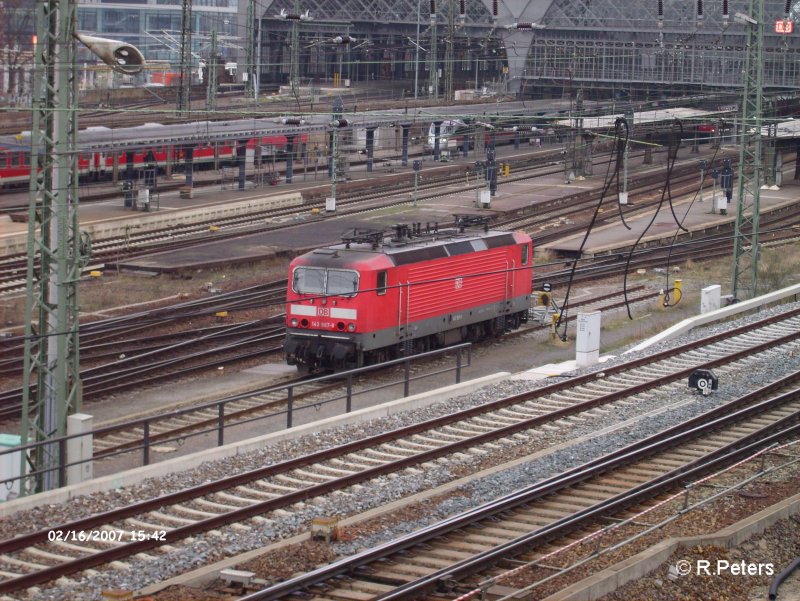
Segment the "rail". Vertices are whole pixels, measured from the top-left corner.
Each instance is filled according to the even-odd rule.
[[[235,427],[284,416],[286,429],[293,427],[298,412],[305,410],[319,411],[322,406],[343,403],[344,413],[351,413],[353,406],[353,399],[358,396],[402,385],[404,398],[409,396],[413,382],[454,372],[456,385],[460,383],[463,369],[472,363],[472,343],[463,343],[458,345],[400,358],[373,365],[252,391],[189,407],[78,433],[12,447],[0,452],[0,462],[9,461],[19,464],[19,452],[29,457],[41,452],[50,453],[57,449],[58,465],[0,480],[0,485],[11,489],[19,481],[40,477],[49,472],[57,472],[59,487],[68,485],[68,469],[74,467],[82,468],[86,464],[120,455],[141,451],[141,466],[150,465],[152,458],[153,443],[156,439],[159,444],[174,443],[182,444],[189,438],[216,432],[216,446],[224,446],[226,431]],[[141,430],[141,441],[112,452],[93,454],[87,458],[70,461],[69,442],[74,441],[84,448],[92,448],[94,438],[122,433],[129,433]],[[270,401],[270,405],[284,403],[284,408],[258,415],[232,421],[226,418],[226,408],[231,403],[259,395],[284,391],[286,395],[284,401]],[[199,428],[170,437],[154,434],[154,424],[190,414],[212,411],[216,414],[216,419],[204,420]],[[344,393],[303,405],[296,404],[297,391],[307,387],[311,388],[333,381],[344,382]],[[363,374],[402,365],[402,377],[354,391],[354,379]],[[416,375],[412,374],[411,367],[413,361],[454,354],[452,365]]]

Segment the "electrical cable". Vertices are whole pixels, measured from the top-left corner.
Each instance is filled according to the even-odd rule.
[[[623,292],[626,309],[629,319],[633,320],[628,297],[628,278],[631,261],[635,250],[642,239],[647,233],[657,217],[663,204],[666,195],[669,189],[670,178],[676,162],[677,156],[677,150],[682,139],[683,128],[680,121],[676,120],[673,124],[673,128],[677,122],[678,127],[679,125],[677,140],[674,135],[670,135],[670,141],[667,152],[668,162],[667,174],[665,186],[662,192],[660,201],[650,221],[639,236],[632,246],[628,254],[624,271]]]
[[[680,229],[688,233],[688,230],[681,225],[675,212],[671,191],[671,179],[672,167],[674,164],[677,157],[677,152],[683,139],[683,125],[681,120],[676,120],[679,129],[678,134],[678,140],[674,147],[674,156],[671,157],[673,162],[671,167],[668,170],[665,185],[665,190],[673,219]],[[673,138],[671,135],[671,143]]]
[[[599,214],[602,205],[613,180],[611,173],[611,161],[609,161],[609,165],[604,185],[596,208],[578,250],[578,257],[580,257]],[[561,311],[554,327],[557,332],[563,320],[564,326],[564,332],[561,337],[562,341],[566,341],[567,313],[568,301],[578,261],[577,259],[573,262],[563,303],[564,310]],[[615,122],[615,132],[618,142],[621,126],[621,118],[617,118]],[[617,152],[617,159],[621,155]],[[618,171],[618,164],[615,170]]]
[[[618,137],[617,146],[617,166],[615,173],[618,192],[619,190],[619,166],[624,160],[624,155],[627,151],[627,146],[629,142],[629,138],[630,128],[626,118],[622,117],[621,120],[625,130],[624,139],[620,140]],[[630,230],[632,229],[626,222],[622,209],[622,205],[618,199],[617,206],[621,222],[626,229]]]
[[[699,191],[695,193],[685,212],[683,218],[675,232],[669,246],[669,250],[666,262],[665,273],[665,284],[664,307],[670,306],[670,291],[675,289],[674,287],[670,288],[669,278],[670,268],[670,264],[674,245],[681,229],[689,231],[682,226],[699,195]],[[709,168],[714,164],[720,149],[721,145],[716,147],[712,156],[708,163]],[[674,304],[679,304],[682,295],[679,295]],[[703,182],[701,180],[700,189],[702,189]],[[712,196],[712,204],[714,201],[713,194]],[[697,131],[694,135],[697,136]]]

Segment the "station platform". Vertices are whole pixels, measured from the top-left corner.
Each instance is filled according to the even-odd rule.
[[[386,229],[399,222],[450,222],[454,213],[500,214],[512,212],[583,190],[600,190],[607,168],[594,165],[595,175],[579,181],[565,182],[563,163],[554,160],[550,174],[531,180],[514,181],[514,173],[498,177],[498,189],[489,208],[478,208],[478,189],[463,190],[463,184],[441,189],[435,198],[427,198],[415,204],[408,191],[396,195],[397,203],[393,208],[350,216],[334,216],[312,212],[313,207],[323,211],[330,184],[326,169],[321,167],[315,177],[313,172],[295,172],[293,183],[254,188],[249,181],[244,191],[216,185],[193,188],[192,198],[183,197],[176,189],[151,200],[151,212],[137,211],[125,206],[122,194],[111,200],[81,205],[79,211],[80,226],[96,239],[125,235],[132,230],[176,226],[187,221],[215,219],[238,206],[247,208],[268,203],[273,199],[295,194],[303,197],[302,208],[294,215],[282,221],[280,229],[226,240],[214,240],[215,232],[208,232],[208,243],[191,249],[157,253],[119,263],[120,268],[152,272],[171,272],[203,265],[250,262],[282,254],[293,255],[321,245],[338,243],[342,234],[356,227]],[[629,220],[629,231],[616,218],[615,223],[595,228],[583,251],[586,256],[633,244],[652,218],[652,214]],[[409,166],[402,167],[395,150],[379,150],[375,154],[373,171],[368,173],[364,163],[351,165],[349,181],[341,184],[340,190],[349,185],[368,187],[370,181],[400,175],[411,176],[414,157],[409,157]],[[711,213],[711,190],[707,188],[703,202],[680,199],[675,202],[676,212],[688,229],[704,229],[735,219],[735,210],[729,209],[727,217]],[[25,253],[28,225],[3,218],[0,222],[0,254]],[[430,155],[423,157],[421,181],[436,171],[472,168],[481,157],[471,150],[468,157],[454,156],[447,162],[434,162]],[[784,177],[784,190],[762,190],[762,207],[771,208],[794,202],[800,182]],[[561,144],[551,143],[540,148],[497,146],[497,161],[502,162],[533,152],[552,154],[560,150]],[[649,231],[647,240],[672,236],[677,228],[666,203]],[[631,160],[628,169],[630,176],[666,170],[665,152],[655,152],[652,164],[643,165],[641,160]],[[583,235],[578,235],[541,246],[572,256],[578,251]],[[688,146],[678,151],[678,160],[691,162],[712,158],[713,149],[703,146],[695,153]],[[595,162],[605,157],[597,152]],[[308,198],[321,200],[308,202]],[[202,178],[202,171],[195,178]]]
[[[680,234],[685,234],[676,223],[676,217],[682,226],[691,233],[696,233],[711,230],[732,224],[736,218],[736,204],[732,201],[728,203],[725,216],[714,210],[714,204],[710,190],[705,190],[703,200],[699,197],[674,199],[675,218],[666,199],[660,208],[625,220],[630,230],[622,224],[616,211],[616,198],[611,198],[608,207],[613,207],[614,223],[593,228],[585,242],[583,233],[566,237],[557,241],[537,246],[539,251],[548,250],[557,255],[584,258],[605,254],[632,247],[642,235],[639,246],[647,246],[665,239],[681,238]],[[761,189],[760,194],[760,205],[762,213],[797,204],[800,193],[800,181],[784,177],[782,187],[773,189]]]

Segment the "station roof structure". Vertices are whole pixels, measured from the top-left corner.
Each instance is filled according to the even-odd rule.
[[[800,137],[800,120],[788,120],[776,124],[773,136],[778,139],[790,139]],[[762,128],[762,136],[766,138],[766,137],[770,136],[770,129],[768,126]]]
[[[636,112],[633,113],[633,127],[639,126],[650,125],[678,120],[692,122],[706,120],[719,117],[722,113],[718,111],[712,111],[683,107],[665,108]],[[613,129],[617,119],[626,116],[622,113],[607,115],[582,117],[582,126],[584,130],[599,129]],[[560,119],[554,124],[565,127],[574,127],[576,117],[569,119]]]
[[[175,124],[149,123],[140,126],[120,128],[92,127],[80,130],[78,136],[78,148],[80,152],[122,150],[167,145],[211,143],[278,135],[296,135],[329,130],[333,117],[331,113],[320,112],[310,115],[291,115],[195,122]],[[494,102],[453,106],[444,106],[373,111],[359,111],[353,102],[345,105],[340,117],[348,121],[347,127],[362,128],[427,123],[438,120],[451,119],[455,116],[479,121],[497,119],[533,119],[540,115],[557,115],[566,111],[569,106],[569,100],[521,102]],[[16,135],[0,136],[0,148],[30,149],[30,130]]]

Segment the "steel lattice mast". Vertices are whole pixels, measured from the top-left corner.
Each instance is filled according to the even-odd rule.
[[[218,67],[218,59],[217,32],[215,28],[211,35],[211,45],[210,54],[208,62],[208,70],[206,98],[206,110],[209,112],[215,112],[217,109],[217,97],[218,77],[217,73]]]
[[[192,40],[192,0],[182,0],[181,40],[179,61],[180,60],[179,70],[180,76],[177,100],[177,110],[178,114],[182,114],[191,110],[191,90]]]
[[[434,100],[438,100],[439,96],[438,52],[437,19],[435,0],[430,0],[430,33],[431,33],[429,54],[430,60],[430,81],[431,93]]]
[[[453,101],[454,97],[454,93],[453,89],[454,83],[454,47],[456,32],[454,8],[453,0],[448,0],[447,31],[447,36],[445,54],[445,76],[444,95],[447,102]]]
[[[255,0],[248,0],[247,9],[247,19],[245,29],[246,43],[245,41],[246,53],[246,63],[244,71],[247,75],[245,83],[245,98],[257,98],[256,85],[257,87],[255,70],[256,60],[256,50],[255,46],[256,42],[255,31],[256,9]]]
[[[743,23],[746,30],[744,81],[742,108],[738,187],[732,274],[732,298],[741,300],[743,296],[752,297],[757,294],[757,279],[759,244],[760,189],[762,181],[762,145],[761,132],[763,117],[763,88],[764,0],[750,0],[748,15],[737,14],[736,20]]]
[[[77,1],[73,0],[36,0],[37,41],[35,55],[31,164],[38,167],[31,170],[29,209],[26,321],[21,439],[23,445],[32,440],[42,442],[66,434],[67,416],[80,408],[82,394],[79,371],[78,306],[78,281],[83,264],[77,211],[78,203],[76,157],[77,114],[74,106],[77,90],[74,31]],[[21,494],[54,488],[62,484],[58,469],[61,449],[54,443],[39,449],[32,464],[38,475],[22,482]],[[27,466],[27,456],[23,454],[23,471]]]
[[[299,104],[300,84],[300,56],[299,33],[299,18],[291,21],[291,32],[290,71],[289,75],[290,79],[290,87],[295,98]],[[299,2],[295,0],[294,5],[294,10],[296,15],[300,16],[300,9]]]

